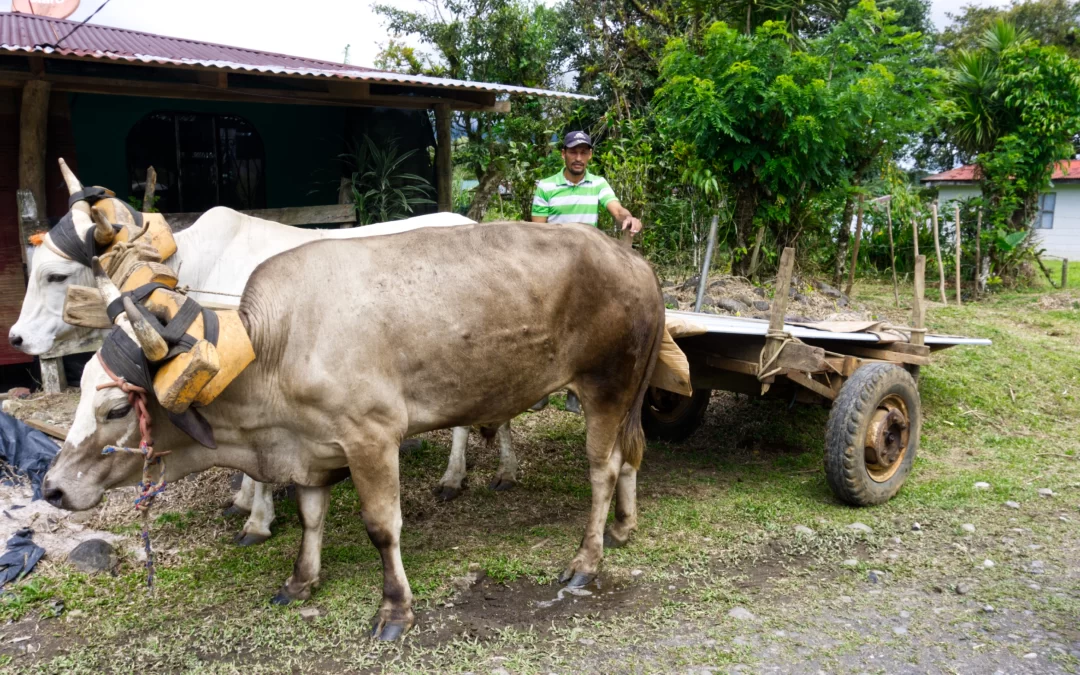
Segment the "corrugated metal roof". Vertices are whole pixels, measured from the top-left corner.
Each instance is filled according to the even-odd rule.
[[[976,165],[966,165],[923,178],[921,182],[977,182]],[[1052,180],[1080,180],[1080,160],[1070,159],[1055,165]]]
[[[441,88],[588,100],[594,98],[585,95],[526,87],[385,72],[356,66],[165,36],[93,24],[87,24],[65,39],[59,47],[53,46],[72,30],[78,22],[3,11],[0,15],[0,51],[17,52],[32,52],[151,64],[194,66],[221,70],[331,78]]]

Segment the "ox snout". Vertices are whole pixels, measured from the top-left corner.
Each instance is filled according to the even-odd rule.
[[[11,346],[17,349],[21,348],[23,344],[23,337],[13,330],[9,332],[9,342]]]
[[[60,509],[66,509],[64,500],[65,494],[61,488],[51,484],[47,479],[43,486],[43,496],[46,501],[53,506]]]

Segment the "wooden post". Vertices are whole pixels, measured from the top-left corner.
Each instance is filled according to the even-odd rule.
[[[955,272],[956,294],[956,300],[957,306],[961,306],[962,302],[961,295],[961,263],[962,257],[961,234],[961,225],[959,204],[955,205],[954,217],[956,233],[955,234]]]
[[[854,281],[863,226],[864,204],[864,195],[860,193],[858,205],[856,230],[849,273],[849,278],[845,293],[850,297],[852,292]]]
[[[784,327],[784,322],[793,272],[795,249],[787,246],[782,252],[776,281],[770,315],[769,328],[762,354],[762,364],[769,364],[776,356],[783,347],[784,341],[782,334]],[[771,383],[771,378],[767,378],[762,384],[762,395],[767,392]],[[762,373],[758,373],[759,379]]]
[[[147,213],[152,212],[154,200],[154,195],[156,188],[156,182],[157,178],[156,171],[153,166],[147,168],[146,180],[142,204],[142,212]]]
[[[924,255],[918,255],[915,259],[913,309],[912,326],[913,330],[910,337],[910,345],[925,345],[925,340],[925,314],[924,300],[925,292],[925,279],[926,259]],[[907,366],[908,371],[918,382],[920,366]]]
[[[938,222],[938,205],[936,201],[931,206],[932,231],[934,242],[936,259],[938,270],[938,275],[940,298],[942,304],[947,304],[947,300],[945,292],[945,285],[940,245]]]
[[[43,222],[38,217],[39,210],[32,191],[28,189],[18,189],[16,194],[20,250],[26,264],[26,271],[29,272],[30,262],[27,258],[28,254],[28,239],[30,234],[43,228]]]
[[[975,279],[975,297],[977,298],[981,295],[982,289],[982,279],[981,272],[982,268],[981,251],[981,233],[982,211],[980,206],[977,210],[976,235],[975,242],[975,258],[976,262],[974,275]]]
[[[701,307],[703,302],[704,294],[708,284],[708,276],[714,251],[717,236],[718,226],[719,214],[715,214],[712,219],[709,232],[706,251],[701,271],[694,307],[694,312],[700,312]]]
[[[39,80],[30,80],[23,86],[20,119],[19,156],[19,188],[31,191],[37,210],[36,218],[40,222],[45,220],[45,169],[48,111],[49,96],[51,85],[47,82]],[[28,262],[26,258],[26,240],[21,238],[20,247],[24,263]]]
[[[1061,289],[1067,288],[1068,280],[1068,271],[1069,259],[1063,259],[1062,262],[1061,285]]]
[[[886,203],[886,209],[888,233],[888,237],[890,249],[890,259],[893,285],[895,306],[899,308],[898,285],[895,257],[893,234],[893,228],[891,214],[891,203]]]
[[[436,146],[437,196],[438,212],[448,212],[452,210],[452,166],[451,109],[448,103],[437,103],[435,108]]]

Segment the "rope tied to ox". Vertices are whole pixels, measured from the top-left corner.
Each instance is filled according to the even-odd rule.
[[[170,452],[156,453],[153,447],[152,430],[152,421],[147,408],[147,390],[120,377],[116,376],[101,357],[100,352],[97,358],[112,382],[98,385],[97,390],[116,388],[127,394],[129,403],[137,413],[140,435],[140,443],[137,449],[123,446],[106,446],[101,453],[106,456],[118,452],[142,455],[143,459],[142,479],[138,486],[138,493],[134,502],[134,507],[142,516],[142,536],[146,557],[145,565],[148,571],[147,586],[149,592],[153,592],[154,574],[154,562],[149,530],[149,512],[155,498],[165,490],[166,486],[164,456]],[[158,478],[155,482],[152,476],[152,469],[158,466]]]

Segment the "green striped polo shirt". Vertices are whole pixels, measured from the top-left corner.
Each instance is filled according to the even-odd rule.
[[[606,207],[611,201],[617,201],[617,197],[606,180],[587,171],[581,181],[576,184],[568,182],[562,170],[553,176],[538,181],[533,203],[532,216],[546,216],[549,223],[581,223],[597,226],[599,205]]]

